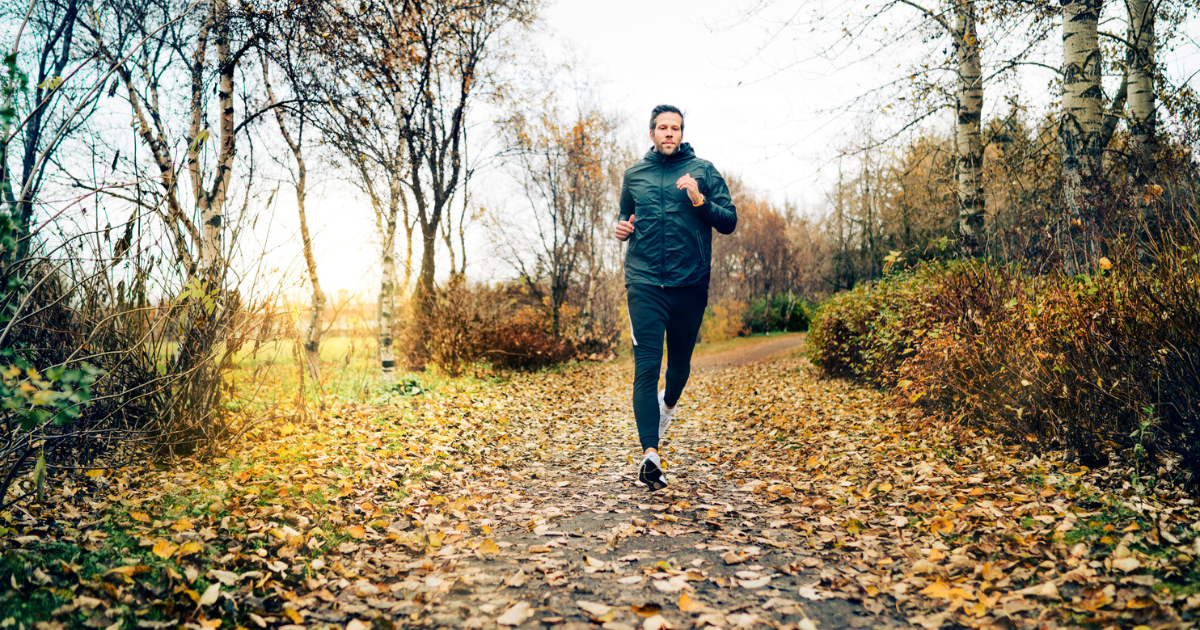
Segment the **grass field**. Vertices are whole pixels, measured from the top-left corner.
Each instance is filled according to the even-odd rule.
[[[228,386],[224,404],[227,410],[236,413],[264,413],[272,410],[284,414],[293,414],[301,401],[298,394],[302,392],[305,404],[310,407],[331,401],[362,404],[388,404],[402,398],[426,392],[477,386],[487,383],[502,382],[507,377],[483,364],[456,379],[443,374],[433,367],[423,372],[397,372],[387,378],[379,370],[376,339],[369,337],[333,337],[321,342],[321,383],[314,383],[304,367],[302,349],[292,340],[284,340],[243,348],[235,357],[236,365],[227,375]],[[694,356],[701,357],[740,349],[804,333],[774,333],[768,336],[761,334],[696,345]],[[616,361],[632,361],[630,347],[622,347]]]

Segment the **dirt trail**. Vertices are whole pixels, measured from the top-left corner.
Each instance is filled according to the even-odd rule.
[[[692,363],[693,369],[700,370],[720,369],[742,365],[764,360],[781,358],[798,353],[803,349],[807,335],[802,333],[774,339],[766,338],[756,344],[711,355],[695,358]]]
[[[763,491],[769,483],[747,469],[729,470],[712,454],[733,446],[737,433],[726,412],[730,405],[713,376],[740,368],[717,370],[716,366],[743,364],[795,349],[804,339],[792,337],[706,358],[680,405],[680,417],[664,444],[664,463],[671,487],[652,494],[636,483],[634,461],[637,441],[628,405],[629,371],[608,370],[606,380],[559,407],[560,415],[540,423],[532,416],[524,435],[528,446],[545,437],[556,447],[532,449],[517,458],[527,464],[512,471],[503,499],[485,519],[487,542],[464,545],[469,549],[444,548],[434,556],[409,564],[409,577],[391,585],[393,596],[404,601],[389,611],[405,623],[445,628],[558,628],[564,630],[603,630],[777,627],[827,630],[846,627],[890,628],[907,624],[884,611],[879,617],[825,588],[843,577],[817,555],[796,523],[809,518],[796,505],[791,486]],[[367,611],[363,605],[331,611],[327,621],[344,622],[348,613]],[[779,369],[804,369],[807,364],[795,359],[779,363]]]

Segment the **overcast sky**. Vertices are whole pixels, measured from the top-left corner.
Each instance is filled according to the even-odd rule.
[[[755,0],[607,0],[603,2],[560,0],[549,5],[533,44],[545,60],[573,59],[578,77],[589,81],[598,106],[626,122],[624,137],[644,151],[648,146],[648,112],[658,103],[672,103],[686,112],[685,140],[722,172],[737,175],[778,202],[789,199],[812,211],[819,210],[838,152],[871,125],[878,134],[904,117],[829,110],[892,78],[926,51],[910,45],[851,64],[873,48],[867,40],[860,49],[835,49],[837,14],[861,9],[862,2],[765,2],[776,7],[756,19],[744,19],[740,12]],[[311,214],[316,229],[322,281],[331,287],[373,294],[377,289],[375,241],[368,208],[343,184],[331,182],[319,194]],[[1164,55],[1167,73],[1181,78],[1200,70],[1200,37],[1193,19],[1179,48]],[[481,226],[474,229],[469,275],[495,280],[506,272],[491,254]],[[1032,72],[1014,86],[1034,105],[1046,107],[1055,96],[1048,88],[1048,74]],[[815,7],[832,17],[815,31],[802,26],[779,30],[771,20],[790,16],[807,23]],[[948,131],[952,114],[946,109],[927,121],[933,127]],[[994,89],[985,100],[985,118],[1004,106]],[[473,193],[493,205],[505,203],[492,183],[493,199],[477,187]],[[285,233],[294,210],[281,205],[277,212]],[[803,5],[810,7],[794,15],[779,13]]]

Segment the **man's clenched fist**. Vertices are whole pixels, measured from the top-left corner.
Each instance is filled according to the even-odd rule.
[[[693,206],[697,206],[702,205],[705,199],[704,195],[700,192],[697,180],[689,175],[691,173],[687,173],[678,179],[676,183],[678,189],[682,189],[686,191]]]
[[[633,222],[636,216],[631,214],[628,220],[620,221],[616,224],[615,233],[617,239],[623,241],[635,232]]]

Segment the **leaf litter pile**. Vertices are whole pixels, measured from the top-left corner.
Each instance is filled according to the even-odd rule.
[[[468,386],[408,398],[393,406],[333,406],[311,426],[277,425],[207,464],[187,461],[169,469],[98,470],[59,484],[45,504],[0,513],[0,628],[385,628],[718,629],[751,628],[1184,628],[1193,626],[1200,603],[1198,511],[1186,495],[1135,493],[1119,467],[1092,471],[1030,456],[997,440],[896,408],[880,393],[842,381],[821,379],[804,359],[789,358],[694,374],[663,452],[670,488],[653,494],[635,483],[637,442],[627,400],[632,366],[620,362],[515,378],[500,385]]]

